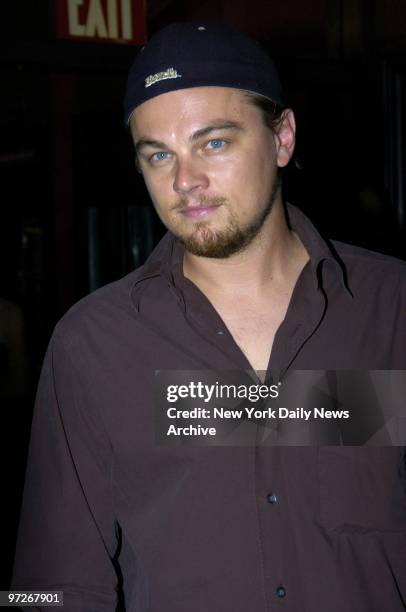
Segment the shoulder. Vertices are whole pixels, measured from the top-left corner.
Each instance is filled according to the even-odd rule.
[[[136,314],[131,298],[131,292],[133,287],[142,276],[142,268],[139,268],[126,276],[102,287],[81,299],[70,308],[57,324],[54,331],[54,336],[64,340],[64,344],[69,344],[76,338],[90,333],[104,335],[108,329],[125,325],[129,319],[134,319]]]
[[[139,342],[144,339],[147,328],[145,320],[145,312],[141,317],[140,308],[140,300],[147,292],[151,285],[156,287],[157,296],[153,305],[158,304],[161,312],[167,298],[167,291],[168,269],[175,238],[167,231],[144,264],[121,279],[104,286],[85,297],[72,306],[57,324],[52,337],[53,344],[62,342],[63,348],[74,349],[77,355],[81,350],[94,351],[108,350],[128,344],[130,337],[133,342]]]
[[[348,282],[353,285],[353,289],[356,289],[357,284],[370,285],[371,289],[376,288],[401,288],[406,291],[406,262],[391,256],[376,252],[363,248],[337,241],[331,241],[331,246],[343,263],[348,276]]]

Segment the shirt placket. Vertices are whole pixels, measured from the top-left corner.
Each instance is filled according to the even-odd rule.
[[[294,506],[288,501],[296,496],[288,489],[287,481],[292,483],[292,474],[287,477],[286,471],[291,464],[292,456],[298,450],[293,446],[289,447],[277,446],[258,446],[255,450],[255,468],[258,526],[263,564],[264,586],[268,610],[283,609],[301,609],[301,577],[295,569],[296,565],[295,544],[290,518],[292,512],[300,513],[300,507]],[[294,367],[295,359],[304,345],[320,325],[325,312],[327,301],[323,291],[316,286],[317,281],[314,269],[309,265],[303,272],[295,288],[285,319],[276,334],[267,372],[267,380],[270,384],[283,381],[284,375],[288,369]],[[301,463],[298,459],[296,478],[300,478]],[[285,461],[288,454],[290,461]],[[314,449],[308,449],[311,454]]]
[[[264,597],[264,610],[300,608],[301,598],[300,574],[295,569],[295,543],[291,533],[290,514],[301,509],[291,507],[285,470],[289,470],[295,448],[257,446],[252,454],[246,449],[247,462],[254,461],[255,499],[257,511],[257,529],[263,577]],[[327,298],[319,284],[314,263],[309,262],[298,279],[284,320],[275,336],[266,376],[266,382],[271,384],[283,380],[284,373],[294,365],[295,359],[304,345],[320,325],[326,310]],[[204,339],[217,349],[213,351],[213,369],[252,369],[247,359],[213,306],[197,287],[187,282],[184,291],[187,318]],[[290,462],[285,461],[286,453],[290,454]]]

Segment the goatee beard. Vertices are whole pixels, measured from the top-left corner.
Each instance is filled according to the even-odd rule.
[[[271,211],[278,194],[281,182],[279,175],[277,175],[266,207],[250,224],[244,227],[239,227],[236,217],[232,217],[228,226],[226,229],[217,231],[210,229],[207,224],[203,222],[195,224],[193,233],[189,236],[185,237],[175,234],[186,250],[191,254],[202,257],[221,259],[227,258],[247,248],[259,233]],[[201,203],[205,203],[213,205],[226,201],[221,198],[213,198],[213,200],[205,198]],[[181,203],[178,207],[182,207]]]

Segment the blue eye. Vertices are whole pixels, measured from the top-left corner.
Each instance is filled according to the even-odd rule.
[[[213,139],[208,142],[207,147],[208,148],[213,150],[217,150],[222,148],[225,144],[225,140],[219,139]]]
[[[159,151],[151,156],[150,159],[152,161],[162,161],[167,159],[168,155],[168,153],[163,151]]]

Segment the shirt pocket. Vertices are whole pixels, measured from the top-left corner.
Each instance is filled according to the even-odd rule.
[[[320,504],[320,520],[324,528],[330,531],[346,533],[367,533],[372,531],[385,532],[406,532],[406,496],[405,473],[405,450],[399,447],[319,447],[318,452],[318,469]]]

